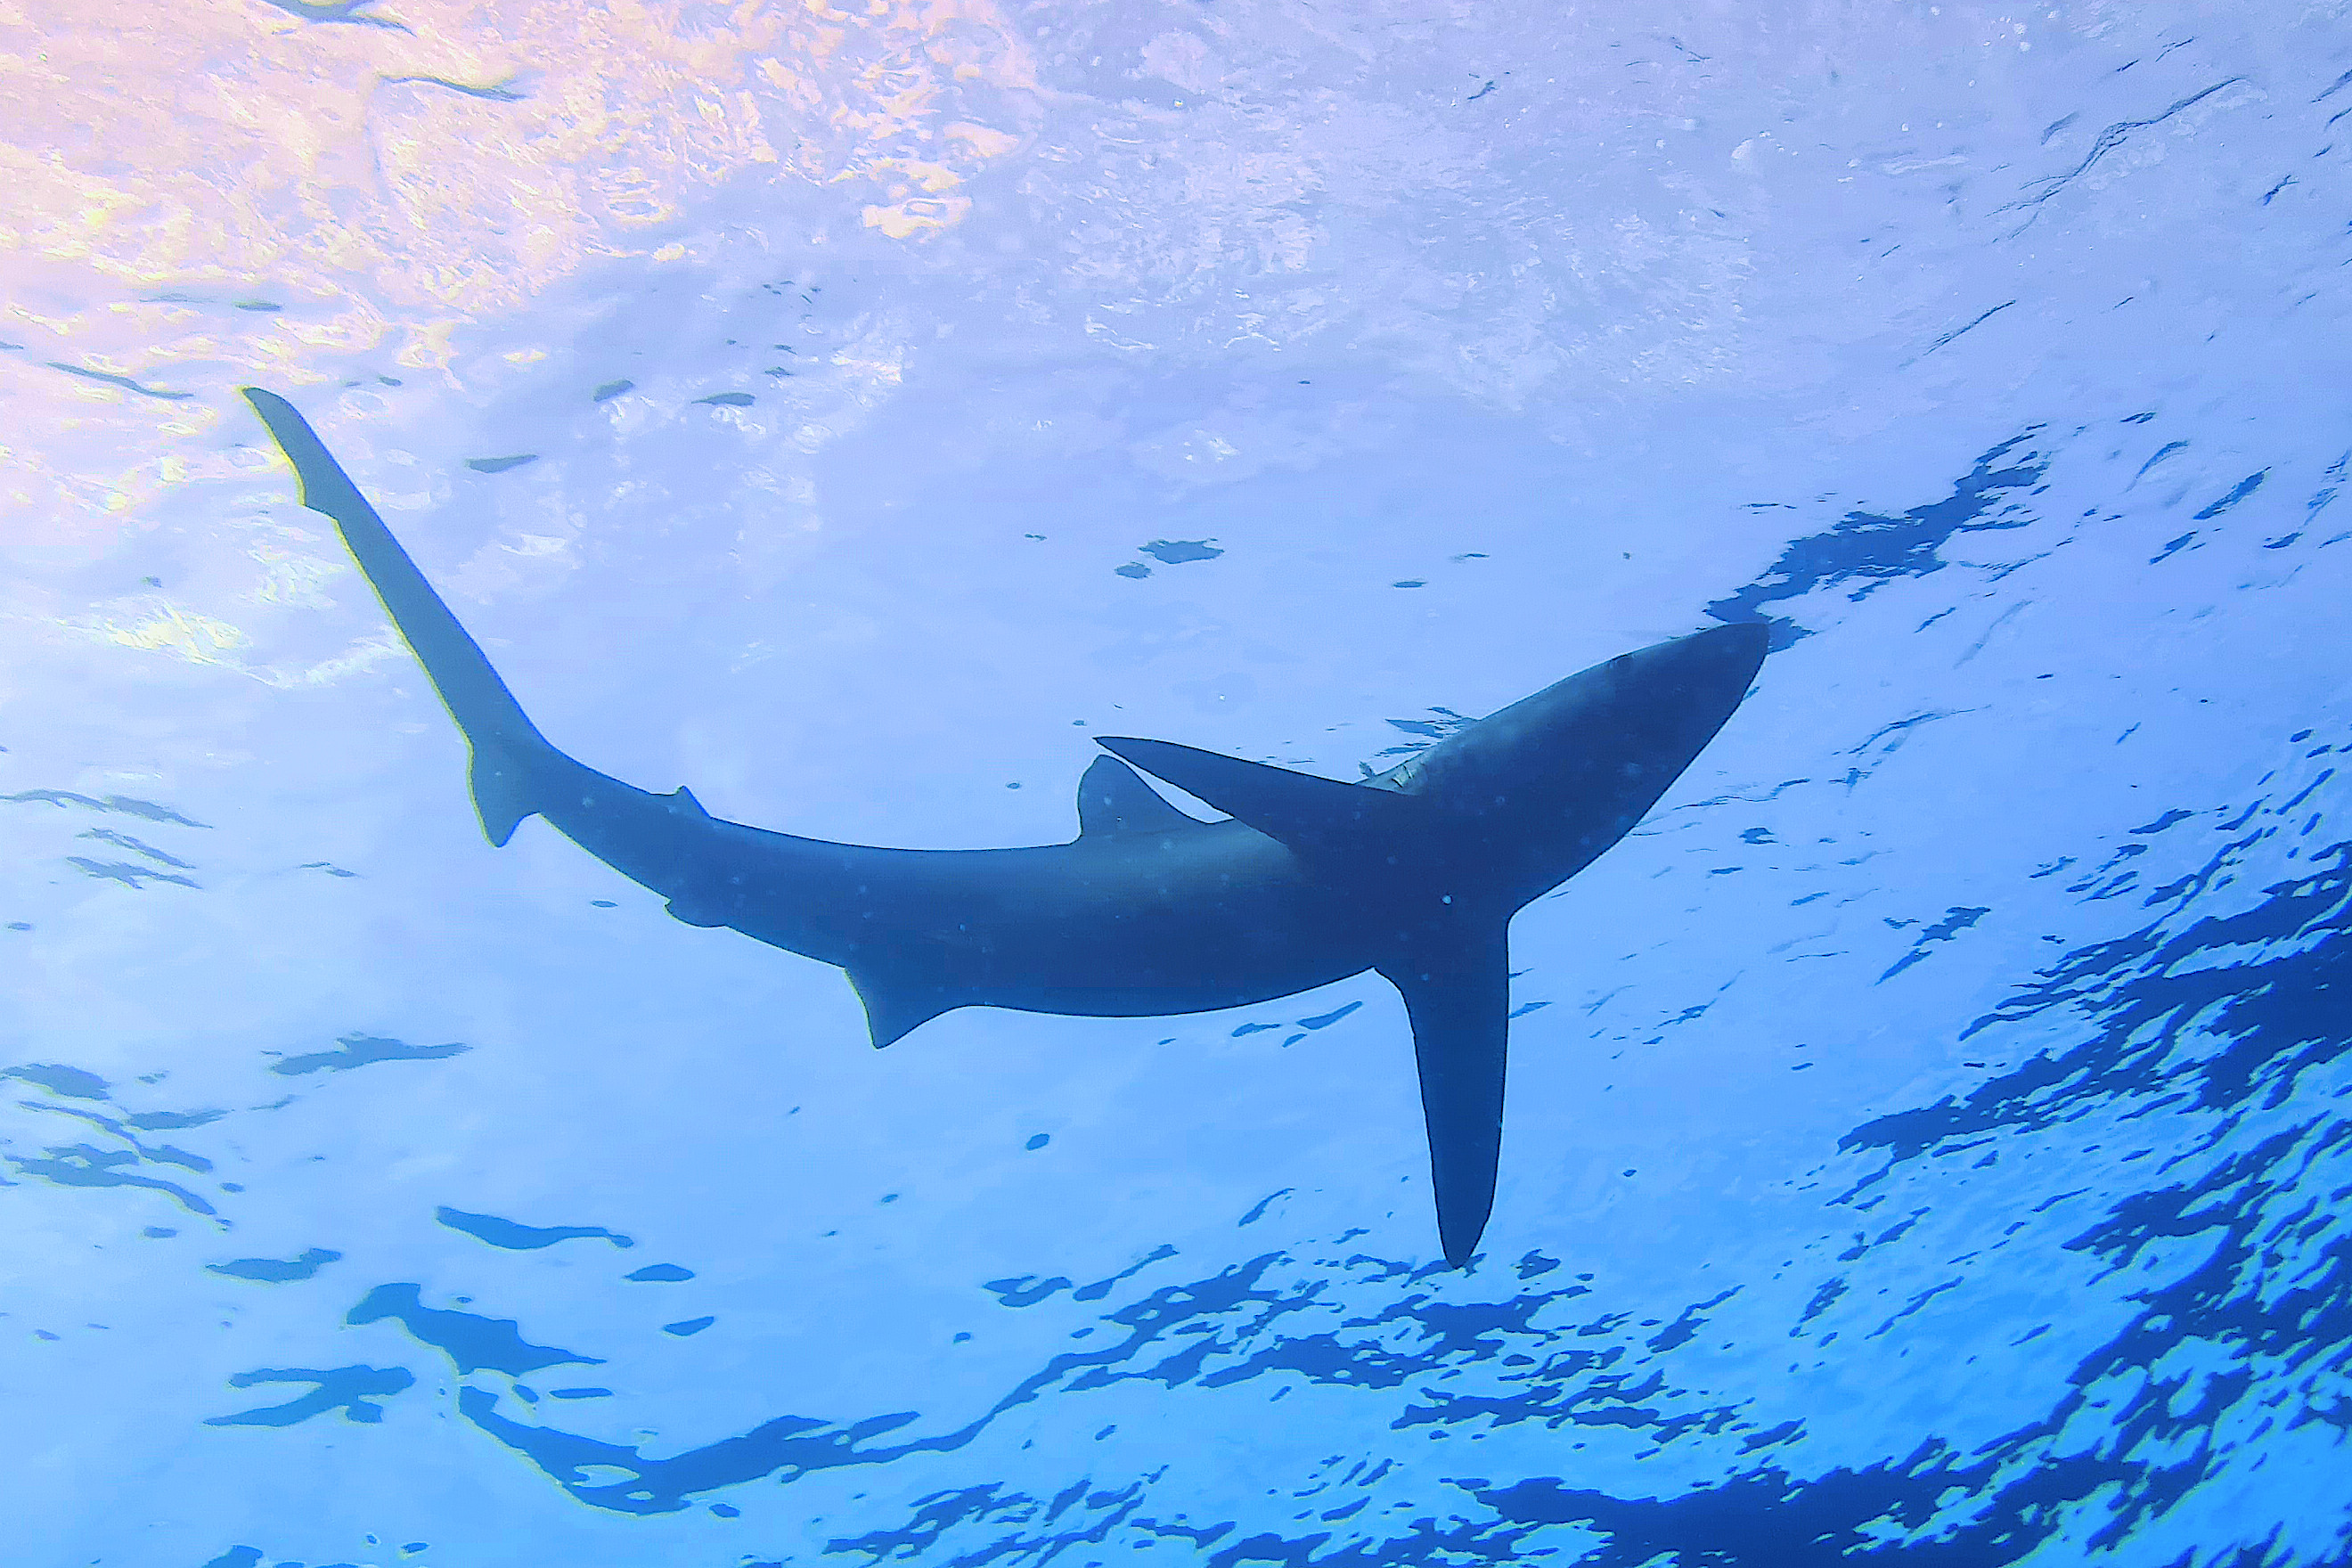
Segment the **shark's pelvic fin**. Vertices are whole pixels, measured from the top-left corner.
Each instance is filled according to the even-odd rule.
[[[1424,826],[1432,810],[1425,802],[1386,789],[1350,784],[1160,741],[1118,737],[1097,737],[1098,743],[1126,761],[1193,795],[1289,847],[1310,856],[1364,852]]]
[[[920,1025],[965,1004],[934,982],[919,977],[878,956],[874,960],[847,965],[847,974],[866,1010],[873,1047],[878,1050],[890,1046]]]
[[[1508,974],[1505,925],[1465,916],[1463,930],[1423,932],[1378,969],[1403,995],[1412,1029],[1441,1241],[1448,1264],[1460,1268],[1473,1256],[1492,1208],[1499,1159],[1507,1058]]]
[[[1097,757],[1081,777],[1077,800],[1082,837],[1118,833],[1165,832],[1199,824],[1163,798],[1129,766],[1113,756]]]
[[[722,928],[729,924],[728,915],[718,908],[709,907],[688,897],[679,896],[667,900],[667,910],[672,917],[688,925],[704,929]]]
[[[470,786],[485,833],[494,846],[506,845],[522,818],[535,813],[548,785],[542,776],[548,764],[562,760],[520,708],[488,661],[302,416],[283,398],[257,387],[241,389],[298,474],[303,505],[331,519],[385,609],[417,657],[471,746]]]

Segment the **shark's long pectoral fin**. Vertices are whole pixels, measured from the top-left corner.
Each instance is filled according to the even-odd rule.
[[[1352,784],[1161,741],[1119,737],[1097,737],[1097,742],[1122,759],[1197,797],[1293,849],[1310,856],[1339,856],[1360,852],[1423,826],[1431,810],[1425,803],[1384,788]]]
[[[1507,1058],[1508,973],[1505,927],[1464,919],[1464,930],[1424,932],[1406,942],[1404,951],[1377,967],[1402,993],[1412,1023],[1441,1242],[1448,1263],[1459,1268],[1472,1257],[1492,1208],[1499,1159]]]
[[[1441,1239],[1447,1261],[1459,1268],[1472,1257],[1491,1210],[1499,1159],[1507,1022],[1507,912],[1475,913],[1448,894],[1434,922],[1401,931],[1397,946],[1374,965],[1403,995],[1412,1026]],[[1214,806],[1299,855],[1324,874],[1360,880],[1370,899],[1394,898],[1400,861],[1424,864],[1450,825],[1435,803],[1376,784],[1348,784],[1160,741],[1097,736],[1113,753]]]
[[[419,659],[470,745],[470,785],[484,830],[493,845],[504,846],[522,818],[539,810],[547,788],[547,765],[562,760],[527,718],[488,661],[307,422],[283,397],[258,388],[241,389],[292,465],[301,484],[301,504],[331,519],[382,604]]]

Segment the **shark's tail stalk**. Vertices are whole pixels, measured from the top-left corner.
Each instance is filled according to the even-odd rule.
[[[539,811],[549,765],[562,760],[523,712],[488,661],[303,417],[283,397],[258,388],[241,389],[298,474],[301,504],[331,519],[384,608],[421,662],[469,744],[471,792],[486,835],[494,847],[506,845],[523,818]]]

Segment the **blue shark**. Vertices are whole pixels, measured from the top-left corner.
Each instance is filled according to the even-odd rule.
[[[296,472],[302,504],[330,518],[469,744],[471,794],[487,838],[500,847],[534,814],[697,927],[721,928],[843,970],[863,1003],[874,1047],[888,1047],[928,1020],[967,1005],[1097,1017],[1175,1016],[1260,1004],[1374,971],[1400,992],[1412,1031],[1440,1242],[1449,1265],[1471,1260],[1493,1208],[1501,1145],[1509,1007],[1508,928],[1514,913],[1590,865],[1636,826],[1722,727],[1750,689],[1769,647],[1764,622],[1723,625],[1612,658],[1459,730],[1382,773],[1345,783],[1160,740],[1110,736],[1078,784],[1078,837],[1064,845],[973,850],[907,850],[803,838],[713,817],[686,787],[655,795],[586,767],[543,738],[476,644],[299,413],[274,393],[244,391]],[[1169,803],[1146,773],[1227,816],[1205,822]]]

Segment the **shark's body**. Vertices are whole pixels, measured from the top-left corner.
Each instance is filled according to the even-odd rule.
[[[975,1005],[1086,1016],[1170,1016],[1264,1002],[1376,969],[1403,994],[1414,1033],[1441,1236],[1449,1262],[1466,1262],[1490,1212],[1499,1151],[1508,998],[1506,929],[1514,911],[1580,869],[1628,832],[1713,736],[1747,692],[1767,647],[1761,623],[1721,626],[1611,659],[1456,732],[1391,771],[1352,785],[1155,741],[1109,738],[1080,784],[1080,837],[1065,846],[960,851],[890,849],[802,838],[712,818],[687,790],[655,795],[595,772],[552,747],[528,720],[485,658],[299,414],[275,394],[246,392],[297,470],[305,504],[331,517],[470,743],[472,792],[488,837],[500,846],[534,813],[616,870],[667,899],[672,914],[845,968],[864,1002],[877,1047],[949,1009]],[[1165,802],[1128,762],[1231,814],[1229,821],[1202,823]]]

